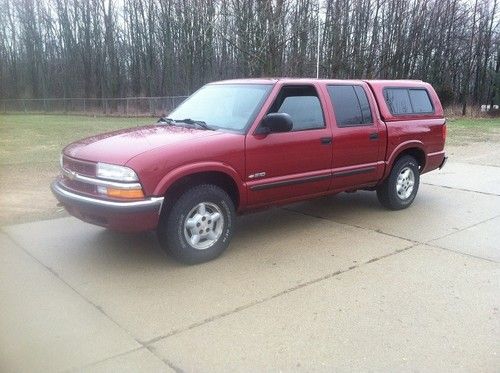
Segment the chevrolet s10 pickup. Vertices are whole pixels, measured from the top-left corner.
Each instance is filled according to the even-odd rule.
[[[247,79],[216,82],[203,86],[166,117],[155,124],[107,133],[80,140],[65,147],[61,156],[61,174],[51,186],[54,195],[70,214],[84,221],[112,229],[127,231],[156,230],[162,248],[179,260],[188,263],[198,263],[217,258],[227,247],[234,231],[236,215],[258,209],[341,192],[361,189],[375,191],[381,204],[391,210],[404,209],[411,205],[418,191],[420,175],[443,166],[447,158],[444,151],[446,124],[439,98],[432,86],[424,82],[411,80],[330,80],[281,78],[277,79]]]

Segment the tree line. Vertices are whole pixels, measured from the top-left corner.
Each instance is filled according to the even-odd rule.
[[[421,79],[434,84],[445,104],[460,103],[465,111],[467,103],[488,104],[500,99],[500,42],[497,0],[0,0],[0,98],[95,97],[160,96],[189,94],[208,81],[239,77],[282,76],[316,77],[317,54],[319,50],[319,76],[323,78],[354,78]]]

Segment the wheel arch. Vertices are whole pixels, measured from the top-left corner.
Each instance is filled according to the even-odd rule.
[[[168,173],[160,182],[154,192],[157,195],[161,195],[165,196],[165,201],[164,205],[168,206],[170,201],[178,196],[189,187],[206,183],[216,185],[227,192],[232,200],[236,211],[246,203],[246,195],[244,186],[238,173],[232,168],[224,164],[216,162],[204,162],[180,167]]]
[[[423,143],[419,141],[409,141],[401,144],[395,148],[388,160],[386,169],[384,175],[384,179],[388,177],[396,161],[400,158],[404,156],[409,155],[415,158],[419,164],[419,169],[420,171],[424,170],[426,162],[426,154]]]

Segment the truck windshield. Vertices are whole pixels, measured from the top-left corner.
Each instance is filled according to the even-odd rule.
[[[216,84],[212,85],[206,85],[197,91],[172,112],[167,116],[172,119],[181,121],[186,118],[205,122],[210,128],[227,130],[240,132],[244,132],[257,113],[272,87],[272,84]]]

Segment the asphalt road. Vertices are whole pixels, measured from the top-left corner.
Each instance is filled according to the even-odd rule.
[[[163,255],[152,233],[137,236],[116,234],[69,217],[1,228],[0,236],[0,371],[62,371],[74,369],[89,371],[358,371],[498,371],[500,367],[500,166],[451,162],[441,171],[424,175],[418,197],[411,208],[394,213],[380,208],[374,193],[361,192],[314,200],[239,218],[237,234],[227,252],[218,260],[198,266],[183,266]]]

